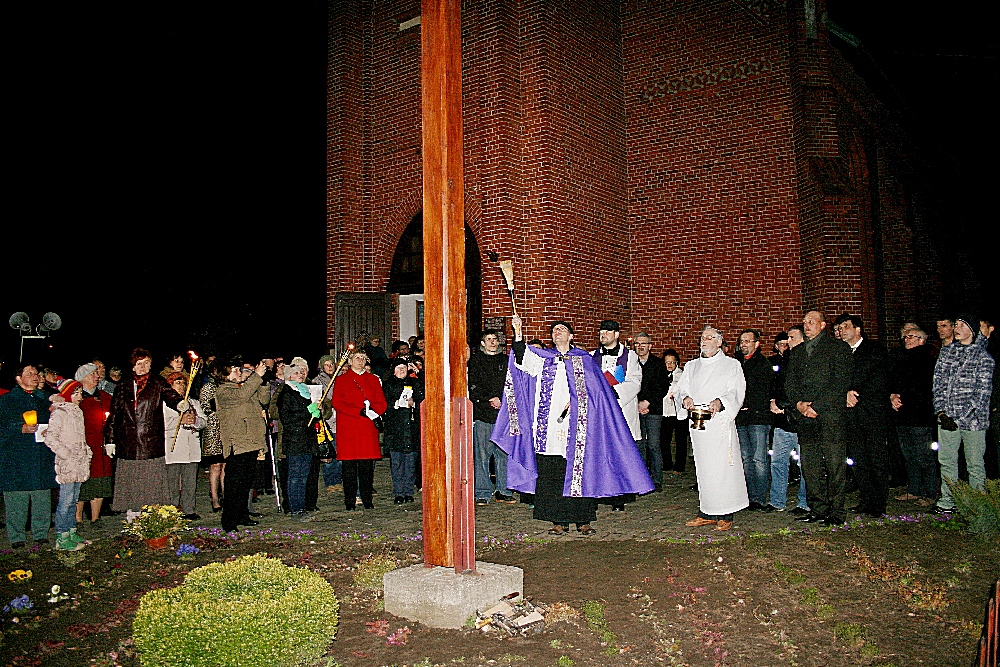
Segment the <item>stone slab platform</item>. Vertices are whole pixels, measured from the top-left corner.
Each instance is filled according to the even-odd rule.
[[[523,572],[520,568],[477,561],[475,574],[456,574],[454,568],[413,566],[392,571],[384,575],[384,599],[385,611],[432,627],[454,629],[461,628],[469,618],[474,616],[477,610],[486,608],[511,593],[523,594]]]

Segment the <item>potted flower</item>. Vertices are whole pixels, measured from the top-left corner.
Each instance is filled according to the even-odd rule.
[[[123,533],[146,541],[147,545],[153,549],[160,549],[166,547],[170,537],[178,531],[186,528],[189,522],[180,512],[177,507],[170,505],[145,505],[137,516],[132,516],[130,521],[126,519]]]

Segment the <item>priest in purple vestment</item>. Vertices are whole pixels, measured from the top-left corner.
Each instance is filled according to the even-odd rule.
[[[596,518],[596,499],[631,493],[642,494],[653,491],[653,484],[615,395],[593,358],[584,350],[573,346],[573,329],[566,321],[557,321],[550,326],[554,349],[528,348],[523,341],[520,318],[515,315],[512,320],[515,334],[500,410],[491,438],[508,456],[508,488],[535,495],[534,518],[553,522],[551,534],[563,534],[573,522],[585,536],[596,532],[590,525]]]

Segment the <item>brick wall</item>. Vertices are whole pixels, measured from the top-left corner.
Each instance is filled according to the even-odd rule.
[[[697,333],[706,323],[721,327],[732,341],[743,327],[761,328],[767,338],[800,319],[803,307],[862,313],[878,332],[933,312],[941,296],[935,281],[915,279],[934,251],[926,233],[934,221],[920,194],[918,168],[892,119],[832,45],[824,28],[807,32],[801,3],[731,0],[487,0],[463,3],[463,51],[466,218],[484,255],[491,250],[515,262],[518,307],[530,336],[547,337],[549,321],[566,316],[578,327],[577,344],[594,347],[600,319],[620,319],[626,336],[643,329],[653,335],[656,351],[672,345],[688,358],[697,352]],[[420,0],[362,1],[331,3],[329,55],[328,206],[328,322],[333,332],[333,294],[338,291],[379,291],[386,287],[393,252],[403,230],[421,208],[420,25],[400,30],[400,24],[420,15]],[[509,300],[498,267],[483,257],[483,317],[511,314]]]
[[[788,41],[789,22],[783,10],[761,17],[729,0],[663,3],[653,0],[627,2],[623,15],[628,160],[629,216],[633,248],[633,328],[651,333],[656,351],[673,346],[686,358],[697,353],[698,333],[707,323],[721,328],[732,342],[741,328],[755,327],[769,337],[801,318],[799,223],[795,145],[793,139],[795,104],[792,96]]]

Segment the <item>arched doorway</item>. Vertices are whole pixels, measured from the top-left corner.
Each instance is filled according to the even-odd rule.
[[[401,321],[411,316],[410,302],[414,300],[414,295],[423,295],[423,220],[422,211],[416,214],[403,232],[393,257],[386,292],[400,295],[401,334],[407,330],[408,321]],[[465,225],[465,279],[467,295],[467,336],[470,342],[477,344],[482,330],[482,272],[481,257],[477,241],[470,227]],[[422,304],[422,297],[416,301]],[[419,310],[415,317],[419,320]]]

